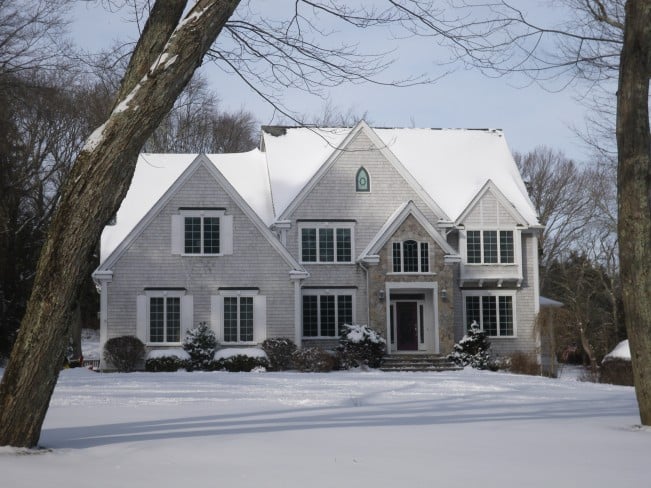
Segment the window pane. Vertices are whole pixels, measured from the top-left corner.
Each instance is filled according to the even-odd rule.
[[[168,297],[166,300],[167,321],[166,326],[166,342],[180,342],[180,297]]]
[[[351,262],[351,229],[347,228],[342,228],[340,229],[336,229],[337,243],[337,262]]]
[[[497,336],[497,319],[496,300],[494,296],[482,296],[482,319],[483,330],[490,336]]]
[[[209,254],[218,254],[220,251],[220,219],[217,217],[204,217],[203,221],[204,223],[204,253]]]
[[[352,295],[340,295],[337,297],[338,301],[337,305],[338,307],[337,322],[340,327],[342,324],[353,325],[352,306]]]
[[[481,252],[480,231],[467,231],[467,255],[468,263],[481,263]]]
[[[150,332],[149,337],[151,342],[164,342],[164,297],[150,297],[150,314],[149,318]]]
[[[469,330],[471,324],[475,321],[479,327],[481,323],[480,312],[480,296],[466,296],[466,319],[465,330]]]
[[[224,297],[224,342],[237,342],[237,297]]]
[[[370,183],[368,174],[364,168],[360,168],[357,173],[356,180],[356,191],[361,192],[366,192],[370,191]]]
[[[497,263],[497,231],[484,231],[483,238],[484,236],[484,263]]]
[[[514,250],[513,231],[500,231],[500,263],[514,263]]]
[[[201,253],[201,217],[185,217],[184,222],[184,253],[189,254],[196,254]]]
[[[401,272],[402,270],[401,259],[401,243],[397,242],[393,244],[393,272]]]
[[[420,271],[423,272],[429,272],[429,248],[428,243],[424,242],[420,243],[421,253],[421,262]]]
[[[408,240],[403,242],[403,251],[404,255],[403,262],[403,272],[418,272],[418,243],[412,240]]]
[[[240,297],[240,341],[253,341],[253,297]]]
[[[325,229],[321,228],[323,229],[319,229],[319,262],[334,262],[334,229]]]
[[[317,303],[318,297],[310,295],[308,296],[303,296],[303,335],[307,337],[313,337],[318,335],[318,314]]]
[[[500,332],[500,336],[513,336],[513,315],[512,296],[499,296],[499,310]]]
[[[316,229],[308,228],[304,228],[301,235],[302,247],[302,262],[316,262],[317,258],[316,251],[317,248],[316,243]]]
[[[322,295],[320,298],[320,308],[321,336],[335,336],[336,327],[335,316],[335,297],[330,295]]]

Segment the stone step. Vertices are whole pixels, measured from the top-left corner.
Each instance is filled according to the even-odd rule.
[[[397,354],[385,356],[379,369],[383,371],[451,371],[463,369],[454,363],[448,360],[445,356],[426,354],[421,355],[417,354]]]

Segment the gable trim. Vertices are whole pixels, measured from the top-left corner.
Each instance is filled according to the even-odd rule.
[[[488,179],[455,221],[455,225],[458,226],[462,225],[465,220],[484,196],[484,195],[490,191],[495,196],[499,203],[519,225],[529,227],[529,224],[523,216],[507,198],[492,180]]]
[[[398,172],[412,189],[439,218],[445,220],[451,219],[422,187],[375,132],[364,120],[361,120],[348,134],[340,144],[332,152],[306,184],[283,211],[277,220],[286,220],[294,213],[316,186],[326,173],[346,150],[345,149],[358,134],[363,131],[371,141],[376,148]]]
[[[447,257],[457,258],[459,253],[452,247],[430,223],[422,212],[418,208],[413,201],[408,201],[399,206],[393,214],[388,219],[376,235],[358,257],[356,261],[367,261],[374,262],[382,248],[405,221],[409,215],[413,216],[417,221],[430,236],[441,248]]]
[[[116,248],[97,269],[94,274],[100,272],[111,269],[119,259],[168,203],[172,198],[187,182],[196,172],[199,167],[204,167],[215,179],[217,183],[256,227],[270,244],[290,267],[292,271],[306,272],[303,268],[280,243],[261,219],[209,159],[205,154],[200,154],[194,160],[174,182],[170,187],[128,234]]]

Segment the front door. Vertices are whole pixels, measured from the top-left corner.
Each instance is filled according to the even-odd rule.
[[[397,348],[400,351],[413,351],[418,350],[418,301],[395,301]]]

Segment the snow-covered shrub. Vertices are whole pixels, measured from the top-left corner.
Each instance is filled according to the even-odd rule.
[[[188,353],[181,349],[168,349],[166,350],[154,350],[149,352],[145,361],[145,370],[151,372],[175,372],[181,369],[188,369],[190,365],[190,357]]]
[[[330,372],[335,368],[336,362],[336,358],[330,353],[318,347],[307,347],[295,351],[292,357],[293,364],[296,369],[303,372]]]
[[[135,336],[120,336],[108,340],[104,346],[104,359],[115,367],[119,372],[130,372],[135,370],[144,356],[145,350],[144,344]]]
[[[189,367],[194,370],[206,370],[210,368],[210,364],[213,359],[217,345],[216,337],[213,331],[206,322],[200,322],[198,326],[187,331],[183,344],[183,349],[190,355],[190,362]]]
[[[337,348],[341,369],[346,369],[356,367],[367,366],[373,368],[379,367],[386,350],[386,342],[379,332],[365,325],[343,325],[340,338],[339,345]]]
[[[296,344],[290,339],[286,338],[269,338],[262,342],[261,346],[267,355],[269,362],[269,366],[272,371],[281,371],[291,369],[292,365],[292,356],[297,348]]]
[[[599,382],[627,386],[633,386],[633,376],[632,369],[630,348],[628,340],[623,340],[614,349],[605,356],[601,364]]]
[[[249,372],[253,370],[259,371],[263,368],[266,370],[269,366],[268,358],[263,350],[255,348],[230,348],[218,350],[214,355],[214,359],[210,363],[208,369],[214,371],[243,372]]]
[[[458,343],[454,345],[454,351],[447,358],[461,366],[470,366],[477,369],[488,369],[490,362],[490,356],[489,351],[490,347],[490,343],[485,332],[480,329],[477,323],[474,320],[467,333]]]

